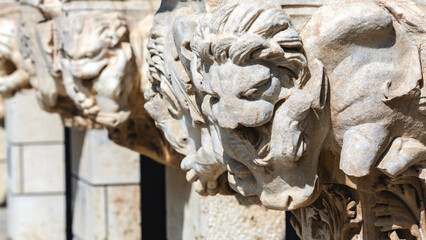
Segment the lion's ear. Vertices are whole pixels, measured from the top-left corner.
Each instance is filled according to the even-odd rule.
[[[323,63],[316,58],[309,62],[309,75],[310,73],[309,79],[306,83],[303,89],[309,91],[313,97],[312,109],[320,111],[323,110],[327,102],[329,87],[328,79]]]

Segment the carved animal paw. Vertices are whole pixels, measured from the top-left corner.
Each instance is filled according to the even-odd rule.
[[[411,166],[421,161],[426,160],[426,146],[422,143],[416,139],[410,138],[399,137],[394,140],[391,144],[386,153],[377,167],[386,174],[392,177],[395,177],[400,174],[406,170]]]
[[[347,175],[359,177],[365,176],[369,173],[386,146],[389,136],[388,130],[379,124],[371,123],[355,126],[346,131],[343,138],[343,143],[341,155],[340,167]]]
[[[218,181],[219,176],[225,171],[225,167],[214,159],[201,156],[198,153],[200,150],[194,155],[188,156],[183,159],[181,163],[181,168],[186,171],[186,178],[188,182],[193,183],[194,189],[201,195],[216,195],[220,188]]]
[[[77,92],[77,100],[84,114],[88,116],[92,116],[96,115],[99,111],[99,107],[96,104],[96,100],[93,98],[87,96],[83,93],[79,92],[78,94]]]
[[[120,124],[122,123],[129,118],[130,112],[131,111],[123,111],[110,113],[100,112],[98,110],[98,113],[96,117],[96,122],[97,122],[108,127],[115,127]]]

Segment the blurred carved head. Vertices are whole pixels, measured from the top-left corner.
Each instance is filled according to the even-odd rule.
[[[71,12],[62,16],[62,27],[61,40],[63,81],[68,94],[85,115],[108,127],[114,127],[127,120],[130,114],[128,99],[133,91],[138,91],[140,85],[135,67],[135,62],[129,40],[125,19],[120,13],[111,12],[82,11],[84,12]]]
[[[29,87],[29,78],[28,74],[23,67],[23,58],[18,47],[18,15],[19,17],[18,5],[14,3],[1,3],[0,18],[0,94],[4,97],[11,97],[16,92],[24,88]]]

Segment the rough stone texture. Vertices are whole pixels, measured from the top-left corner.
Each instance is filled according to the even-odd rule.
[[[235,240],[241,239],[250,240],[266,239],[275,240],[285,240],[285,213],[280,211],[269,210],[260,205],[259,202],[254,203],[242,197],[230,196],[226,196],[204,197],[199,195],[192,189],[190,184],[186,183],[184,174],[173,168],[167,168],[166,172],[167,196],[167,227],[168,239],[173,240],[199,239],[212,240],[226,239]]]
[[[137,185],[132,185],[128,186],[107,186],[107,204],[108,234],[108,239],[114,240],[129,239],[141,239],[141,210],[140,187]]]
[[[121,240],[122,239],[140,239],[141,235],[140,192],[138,185],[129,185],[97,186],[84,183],[86,182],[74,180],[75,185],[73,217],[73,233],[77,238],[82,240],[101,239]]]

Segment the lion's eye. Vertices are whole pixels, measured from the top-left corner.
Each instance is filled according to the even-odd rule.
[[[250,89],[243,93],[242,96],[246,97],[247,98],[253,98],[255,94],[258,90],[257,88],[254,88]]]
[[[243,92],[242,92],[240,96],[244,98],[252,99],[260,97],[260,96],[268,87],[270,83],[271,78],[269,77],[260,81],[254,85],[249,89]]]

